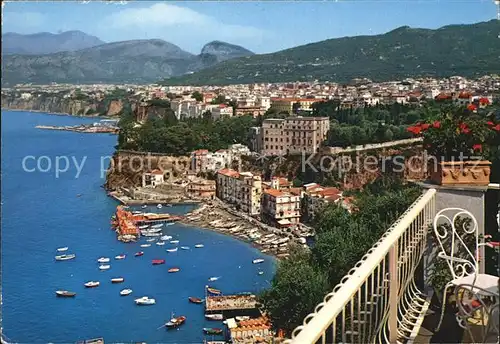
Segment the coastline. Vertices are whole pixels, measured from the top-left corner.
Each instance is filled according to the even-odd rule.
[[[92,115],[75,115],[67,113],[57,112],[48,112],[40,110],[17,109],[15,109],[7,108],[1,107],[1,111],[24,112],[38,113],[50,115],[61,116],[67,116],[83,118],[96,118],[109,119],[113,119],[113,117],[106,116]]]

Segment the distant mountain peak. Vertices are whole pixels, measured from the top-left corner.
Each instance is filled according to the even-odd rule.
[[[215,57],[218,62],[230,59],[241,57],[254,55],[255,54],[251,51],[238,45],[233,44],[217,40],[214,40],[204,45],[201,51],[201,55],[210,55]]]

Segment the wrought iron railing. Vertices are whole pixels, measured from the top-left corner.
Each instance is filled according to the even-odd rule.
[[[430,189],[420,196],[351,270],[334,289],[331,293],[327,294],[323,302],[316,307],[314,312],[306,317],[303,324],[293,331],[292,338],[285,342],[290,344],[337,343],[382,343],[412,340],[419,328],[428,304],[427,297],[418,288],[415,279],[417,269],[420,265],[426,246],[427,233],[435,213],[435,189]]]

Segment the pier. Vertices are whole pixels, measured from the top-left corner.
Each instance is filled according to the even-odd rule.
[[[101,133],[118,134],[119,130],[117,127],[103,126],[88,125],[70,126],[53,126],[41,125],[37,125],[36,128],[41,129],[49,130],[70,131],[84,133]]]
[[[257,310],[257,300],[255,295],[228,295],[226,296],[207,296],[205,304],[206,312],[237,311],[242,311]]]

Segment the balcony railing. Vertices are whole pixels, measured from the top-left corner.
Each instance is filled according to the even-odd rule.
[[[428,306],[428,299],[418,288],[415,280],[416,270],[419,266],[425,249],[428,229],[435,214],[435,189],[430,189],[420,196],[351,270],[315,309],[314,313],[310,314],[305,318],[304,323],[293,331],[292,338],[284,342],[289,344],[338,343],[393,343],[414,339]]]

